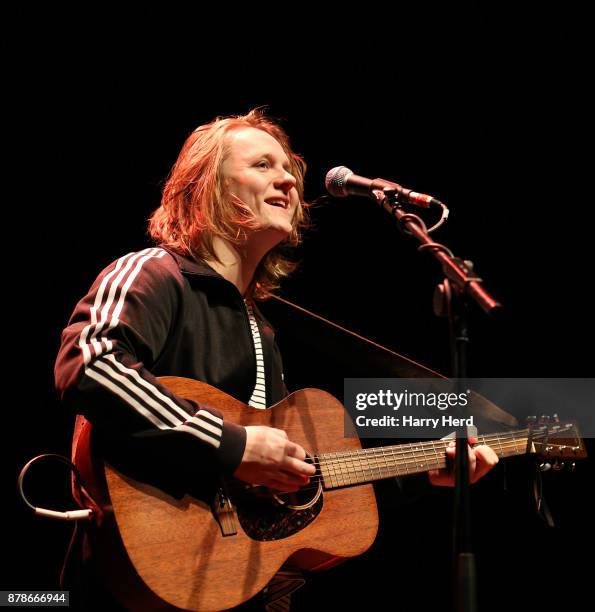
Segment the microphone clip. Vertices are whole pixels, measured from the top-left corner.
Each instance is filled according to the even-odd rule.
[[[403,210],[404,206],[412,203],[411,195],[416,193],[411,191],[388,186],[381,189],[373,189],[372,193],[378,204],[394,216],[396,210]],[[423,230],[428,234],[439,228],[448,218],[449,214],[449,210],[444,203],[432,198],[432,202],[441,207],[442,211],[440,219],[431,227],[428,229],[422,219],[416,215],[408,214],[409,220],[414,220],[419,223]],[[423,204],[419,201],[415,201],[415,205],[422,206],[425,208],[430,208],[430,202]]]

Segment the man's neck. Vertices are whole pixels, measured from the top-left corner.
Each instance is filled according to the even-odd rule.
[[[239,247],[219,237],[215,237],[213,241],[213,247],[219,261],[213,260],[208,261],[209,265],[227,280],[236,286],[242,296],[246,297],[253,282],[255,272],[260,262],[268,251],[264,243],[255,239],[249,240],[246,244]]]

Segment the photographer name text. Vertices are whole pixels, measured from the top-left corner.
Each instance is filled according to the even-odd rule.
[[[422,427],[435,429],[439,427],[453,427],[474,426],[473,416],[466,418],[459,418],[448,415],[443,415],[439,418],[418,418],[410,416],[397,417],[388,415],[377,417],[367,417],[363,415],[358,415],[355,420],[355,424],[359,427]]]

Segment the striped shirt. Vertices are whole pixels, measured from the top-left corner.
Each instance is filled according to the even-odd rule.
[[[253,407],[262,409],[266,409],[266,397],[265,374],[263,354],[261,337],[251,301],[245,299],[244,302],[248,316],[253,339],[256,362],[256,375],[255,386],[250,398],[248,404]]]

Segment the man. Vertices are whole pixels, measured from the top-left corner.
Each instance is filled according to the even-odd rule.
[[[155,379],[162,375],[182,376],[204,381],[254,407],[266,408],[285,396],[281,359],[272,331],[253,301],[272,292],[295,265],[286,258],[285,249],[298,243],[305,220],[304,186],[305,162],[292,151],[286,132],[256,109],[245,116],[220,118],[195,130],[186,141],[164,189],[162,201],[150,220],[150,235],[160,246],[123,256],[105,269],[77,306],[63,335],[55,370],[57,387],[64,404],[85,416],[105,440],[151,462],[177,480],[192,479],[208,473],[231,475],[246,482],[291,492],[306,484],[316,469],[305,461],[305,449],[289,440],[283,431],[267,427],[244,427],[223,420],[216,408],[177,397]],[[482,476],[498,460],[488,447],[470,449],[472,480]],[[452,475],[444,472],[431,475],[434,484],[452,484]]]
[[[297,243],[303,218],[303,161],[292,153],[282,131],[255,110],[244,118],[218,120],[196,130],[188,139],[166,185],[161,206],[151,218],[150,232],[163,246],[124,256],[103,271],[86,297],[79,303],[64,334],[56,368],[57,387],[64,401],[77,409],[83,408],[89,419],[103,429],[113,427],[137,437],[148,436],[158,449],[161,445],[169,451],[164,461],[175,463],[170,453],[177,450],[182,461],[195,450],[196,460],[246,481],[284,490],[296,490],[315,469],[304,461],[305,450],[289,441],[282,431],[261,427],[240,427],[223,421],[216,410],[206,407],[199,408],[173,395],[153,377],[162,374],[186,376],[207,382],[245,402],[264,407],[280,400],[284,394],[281,361],[270,331],[253,302],[253,297],[270,291],[292,267],[277,248],[282,242]],[[255,359],[254,345],[260,337],[267,363]]]

